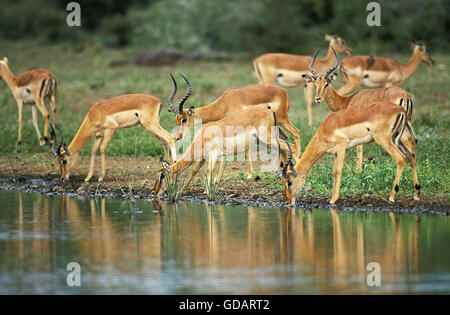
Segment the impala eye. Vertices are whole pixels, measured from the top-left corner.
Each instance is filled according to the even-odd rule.
[[[187,119],[188,118],[183,118],[182,121],[182,123],[186,123]]]
[[[290,186],[292,186],[292,182],[290,181],[288,181],[287,185]]]
[[[62,162],[64,165],[67,164],[67,160],[65,159],[63,160],[62,161]]]

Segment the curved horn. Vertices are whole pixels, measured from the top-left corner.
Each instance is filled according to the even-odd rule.
[[[173,82],[174,88],[171,94],[168,99],[168,103],[170,108],[170,111],[175,115],[179,114],[176,108],[173,104],[173,99],[177,91],[177,85],[176,81],[171,73],[170,74],[171,78]]]
[[[51,147],[51,151],[55,156],[59,156],[60,154],[61,153],[57,151],[56,146],[56,136],[55,131],[52,124],[50,124],[51,130],[51,136],[52,142],[53,142]]]
[[[331,47],[331,48],[333,51],[335,57],[335,61],[334,65],[325,72],[323,76],[326,78],[327,76],[337,68],[339,64],[338,63],[338,58],[336,53],[334,49],[334,48]]]
[[[58,145],[58,149],[60,149],[63,144],[64,140],[63,132],[62,131],[59,125],[55,123],[55,126],[58,130],[60,134],[60,143]]]
[[[285,179],[287,176],[286,172],[288,167],[292,162],[292,151],[289,143],[283,133],[280,132],[279,134],[280,138],[282,138],[286,143],[288,147],[289,151],[288,158],[286,162],[283,166],[282,171],[282,175]]]
[[[320,51],[320,50],[319,48],[313,57],[309,66],[309,70],[312,74],[315,80],[318,76],[320,75],[318,73],[314,71],[312,67],[318,54]]]
[[[192,89],[192,87],[190,83],[186,77],[183,74],[179,73],[179,74],[186,82],[188,86],[188,89],[186,94],[180,102],[179,105],[179,109],[178,109],[181,114],[183,110],[183,106],[186,101],[189,97],[191,93]]]

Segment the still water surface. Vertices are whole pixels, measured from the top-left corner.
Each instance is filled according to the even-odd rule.
[[[402,293],[450,293],[450,219],[445,216],[396,214],[387,212],[379,213],[345,212],[333,210],[313,210],[213,205],[197,203],[160,204],[162,211],[156,212],[152,201],[138,200],[139,212],[130,213],[130,202],[112,199],[81,199],[62,196],[48,196],[12,191],[0,191],[0,293],[84,294],[263,294]],[[81,267],[81,287],[69,287],[66,283],[68,262],[78,262]],[[369,273],[366,269],[369,262],[378,262],[381,268],[381,287],[369,287],[365,279]]]

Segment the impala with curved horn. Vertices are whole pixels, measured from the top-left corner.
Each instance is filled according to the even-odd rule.
[[[207,179],[208,183],[219,183],[224,170],[222,162],[219,169],[213,181],[212,176],[215,163],[220,156],[224,162],[226,156],[241,154],[248,151],[252,143],[252,139],[259,143],[269,147],[275,150],[279,150],[282,162],[276,166],[278,167],[287,161],[286,154],[288,150],[292,152],[285,144],[278,141],[278,134],[283,134],[278,128],[277,122],[278,118],[274,112],[270,110],[261,108],[248,108],[250,109],[227,116],[220,120],[205,124],[195,135],[194,139],[189,147],[176,163],[169,165],[164,159],[160,159],[162,169],[157,173],[157,177],[153,191],[154,196],[162,194],[162,188],[163,180],[166,176],[165,173],[168,173],[166,180],[170,183],[179,174],[195,163],[194,167],[188,178],[181,189],[181,193],[188,186],[193,178],[206,161],[208,162],[207,175]],[[235,127],[232,135],[229,134],[229,127]],[[206,185],[207,194],[210,186]],[[292,161],[292,153],[290,155],[290,161]]]
[[[276,82],[283,87],[287,88],[305,85],[304,97],[307,105],[309,126],[312,126],[313,122],[312,117],[313,94],[314,86],[304,81],[300,75],[307,74],[309,70],[308,66],[312,58],[311,56],[303,56],[281,53],[269,53],[258,57],[253,62],[253,72],[257,77],[260,84],[270,84]],[[336,35],[324,35],[325,40],[329,41],[328,53],[324,59],[318,59],[314,66],[317,71],[321,72],[332,65],[334,61],[332,48],[339,53],[343,53],[350,55],[352,50],[350,49],[342,38]]]
[[[176,120],[178,125],[177,140],[182,139],[185,133],[197,124],[213,122],[220,120],[230,115],[240,112],[249,108],[262,108],[269,109],[276,113],[278,125],[284,128],[287,132],[293,136],[295,143],[295,153],[297,157],[301,154],[300,132],[289,120],[288,114],[289,108],[289,97],[286,89],[268,84],[258,84],[240,88],[234,88],[226,90],[218,99],[208,105],[195,108],[192,106],[188,109],[183,109],[183,105],[189,96],[191,91],[190,84],[186,77],[182,76],[188,85],[188,92],[180,102],[177,109],[173,104],[173,98],[177,90],[177,85],[175,80],[171,74],[174,86],[174,89],[169,98],[170,111],[176,116]],[[248,178],[252,178],[252,166],[250,157],[247,151],[246,155],[248,162]]]
[[[166,159],[169,159],[169,149],[171,153],[173,161],[176,161],[175,138],[160,126],[159,121],[162,104],[160,99],[150,95],[144,94],[126,94],[94,104],[89,111],[68,148],[66,148],[62,131],[58,126],[61,136],[60,144],[53,146],[52,151],[57,157],[61,168],[61,180],[68,180],[70,172],[77,160],[80,152],[85,143],[95,136],[91,152],[89,171],[85,181],[89,181],[93,175],[96,151],[100,148],[100,165],[101,169],[100,174],[99,181],[102,181],[105,175],[105,154],[106,148],[115,131],[122,128],[127,128],[135,126],[139,124],[162,143],[164,148]]]
[[[402,139],[410,151],[411,149],[415,155],[417,148],[417,138],[413,130],[411,120],[413,103],[411,95],[399,87],[389,87],[373,90],[360,90],[348,96],[340,95],[331,84],[336,78],[336,74],[332,73],[338,66],[338,58],[335,52],[335,64],[320,75],[312,69],[316,57],[319,51],[317,51],[312,60],[309,67],[311,74],[302,76],[305,80],[314,84],[316,88],[315,102],[320,103],[323,99],[329,108],[334,112],[343,110],[361,104],[369,104],[373,102],[385,101],[402,106],[407,114],[407,120],[406,124],[407,132],[403,134]],[[357,149],[358,154],[357,167],[358,172],[362,170],[363,154],[363,145],[358,145]]]
[[[399,85],[413,74],[421,61],[431,66],[435,63],[428,53],[425,46],[420,43],[415,44],[411,44],[414,52],[407,63],[402,63],[391,58],[385,57],[375,57],[366,55],[358,56],[353,56],[343,59],[340,63],[341,80],[344,85],[338,90],[340,94],[344,95],[350,92],[359,86],[370,88],[383,87],[387,87],[395,85]]]
[[[338,200],[341,178],[347,149],[359,144],[369,143],[374,141],[378,144],[395,160],[397,167],[394,183],[389,200],[393,203],[396,194],[399,189],[399,183],[406,160],[411,166],[415,188],[414,200],[419,200],[420,188],[415,165],[416,164],[415,155],[410,152],[401,139],[406,125],[406,112],[397,104],[386,102],[374,102],[369,105],[365,104],[359,105],[337,112],[329,114],[321,124],[302,156],[293,169],[286,169],[282,178],[283,186],[285,190],[286,203],[295,204],[295,196],[299,191],[306,179],[306,175],[319,158],[325,154],[334,154],[333,178],[334,177],[332,196],[329,203],[333,204]]]
[[[57,85],[57,80],[54,74],[45,69],[35,69],[24,72],[14,77],[8,66],[8,58],[4,57],[0,62],[0,79],[3,78],[11,90],[18,106],[18,137],[15,145],[20,145],[22,138],[23,105],[32,105],[32,112],[33,124],[41,146],[45,144],[48,140],[48,134],[49,114],[45,106],[44,100],[48,98],[52,114],[52,124],[55,120],[56,108],[55,102]],[[44,134],[42,138],[37,121],[37,108],[44,118]]]

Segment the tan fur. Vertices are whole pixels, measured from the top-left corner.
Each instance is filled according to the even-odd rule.
[[[212,183],[212,175],[215,163],[220,156],[224,160],[227,155],[235,155],[244,153],[249,151],[250,139],[255,136],[261,141],[267,141],[266,145],[270,147],[278,149],[278,145],[282,154],[282,160],[286,161],[288,148],[286,144],[278,140],[278,135],[272,133],[272,129],[275,125],[274,113],[271,110],[262,108],[250,108],[243,111],[224,117],[223,119],[205,124],[196,134],[190,146],[180,158],[177,162],[168,167],[167,163],[163,163],[163,169],[169,170],[168,179],[170,183],[176,175],[182,172],[195,162],[196,165],[181,190],[182,191],[188,186],[192,179],[205,162],[208,161],[207,178],[208,183]],[[233,145],[225,145],[224,140],[219,134],[225,136],[227,133],[227,127],[236,126],[242,127],[242,130],[233,135]],[[162,193],[161,186],[163,170],[158,173],[153,192],[154,196]],[[219,182],[223,172],[222,164],[219,171],[214,179],[214,183]],[[237,145],[239,139],[245,141],[245,146],[242,147]],[[248,127],[253,127],[256,129],[252,130]],[[208,192],[209,185],[206,186]],[[295,149],[294,145],[291,146]]]
[[[314,83],[316,87],[316,94],[315,98],[316,102],[320,102],[324,100],[329,108],[333,111],[338,111],[353,107],[362,104],[369,104],[373,102],[384,101],[400,105],[407,112],[407,104],[412,104],[412,96],[404,90],[396,86],[388,87],[372,90],[360,90],[348,96],[340,95],[331,84],[333,77],[325,78],[323,76],[319,76]],[[409,149],[416,153],[417,147],[417,138],[414,133],[412,127],[411,117],[408,115],[408,123],[410,127],[407,132],[403,134],[402,141],[407,144]],[[363,145],[358,145],[357,149],[358,153],[357,166],[357,171],[362,171],[363,153]]]
[[[344,95],[350,92],[359,86],[372,88],[377,87],[386,87],[394,85],[399,85],[413,74],[421,61],[426,63],[432,65],[433,61],[427,52],[425,46],[415,45],[412,56],[407,63],[402,63],[391,58],[387,57],[374,57],[374,63],[369,67],[368,61],[371,56],[353,56],[343,59],[340,63],[340,68],[342,79],[345,84],[339,89],[339,93]]]
[[[56,89],[57,81],[56,76],[46,69],[35,69],[24,72],[14,77],[8,66],[8,60],[5,56],[0,62],[0,78],[3,78],[11,90],[18,106],[18,137],[15,145],[21,144],[22,137],[23,105],[32,105],[33,124],[41,146],[48,141],[48,132],[49,114],[45,106],[44,99],[50,98],[50,106],[52,113],[52,124],[54,124],[56,111]],[[42,138],[38,125],[36,106],[41,113],[44,119],[44,134]]]
[[[339,187],[347,149],[358,144],[363,144],[375,141],[393,157],[397,164],[397,172],[389,200],[393,202],[403,169],[406,159],[411,165],[415,187],[415,200],[419,200],[420,189],[415,164],[415,155],[410,152],[400,140],[406,125],[406,114],[403,108],[394,103],[384,102],[377,102],[369,104],[360,104],[338,112],[332,113],[323,121],[300,159],[295,166],[296,175],[289,171],[286,178],[282,178],[287,203],[295,204],[295,196],[299,191],[305,180],[306,176],[313,164],[326,153],[335,155],[333,172],[334,180],[332,197],[330,203],[335,203],[339,197]]]
[[[61,168],[61,179],[65,180],[69,178],[70,172],[76,162],[80,152],[85,143],[93,137],[95,137],[91,153],[90,166],[88,175],[84,181],[89,181],[93,175],[95,155],[98,148],[100,147],[101,169],[99,181],[103,180],[105,173],[105,166],[104,157],[106,148],[115,131],[122,128],[126,128],[135,126],[139,124],[163,144],[166,158],[169,159],[169,148],[172,155],[172,159],[176,161],[175,138],[171,135],[159,125],[160,112],[162,104],[160,99],[151,95],[141,94],[126,94],[94,104],[90,109],[78,131],[68,148],[70,152],[70,157],[63,149],[61,153],[62,157],[58,158]],[[61,163],[66,160],[65,164]]]
[[[288,114],[289,108],[289,102],[288,93],[286,89],[269,84],[257,84],[245,87],[228,89],[216,100],[210,104],[202,107],[195,108],[193,114],[190,109],[183,109],[183,113],[176,115],[176,118],[179,129],[177,139],[181,139],[185,133],[194,126],[196,120],[205,123],[221,120],[225,117],[247,109],[256,107],[270,109],[276,113],[277,123],[295,138],[296,157],[301,154],[300,132],[289,120]],[[248,178],[252,178],[252,167],[250,159],[249,164]],[[186,119],[185,123],[182,119]]]
[[[309,125],[312,126],[312,95],[311,91],[312,85],[307,85],[300,75],[309,73],[308,67],[313,56],[303,56],[279,53],[269,53],[256,58],[253,62],[254,72],[261,84],[271,84],[275,82],[284,87],[295,87],[301,85],[305,85],[305,99],[308,107]],[[324,37],[330,41],[327,56],[323,59],[317,59],[314,65],[314,71],[321,72],[330,67],[334,61],[334,56],[332,48],[338,53],[342,53],[351,54],[351,50],[340,37],[327,35]]]

